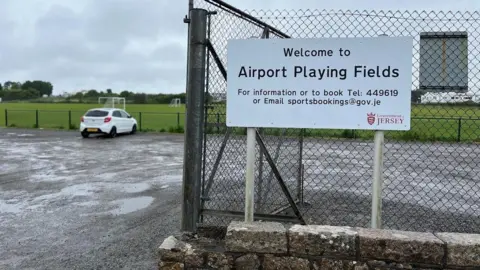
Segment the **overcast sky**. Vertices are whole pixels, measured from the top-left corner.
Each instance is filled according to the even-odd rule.
[[[125,89],[137,92],[162,93],[174,93],[183,92],[185,87],[186,39],[187,26],[182,21],[187,12],[188,0],[1,0],[0,7],[0,81],[48,80],[54,84],[54,93],[69,92],[84,89],[96,89],[103,90],[111,87],[116,93]],[[306,8],[355,10],[374,9],[412,10],[416,9],[429,10],[474,10],[480,8],[480,1],[476,0],[387,0],[343,0],[329,1],[307,0],[231,0],[227,2],[241,9],[293,9]]]

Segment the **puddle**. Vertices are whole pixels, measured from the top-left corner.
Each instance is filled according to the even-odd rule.
[[[22,212],[22,206],[21,204],[17,204],[5,203],[4,201],[0,201],[0,213],[18,213]]]
[[[75,205],[83,207],[89,207],[96,206],[100,204],[98,201],[88,201],[86,202],[82,202],[72,203]]]
[[[125,192],[130,193],[136,193],[146,191],[149,189],[150,189],[150,185],[147,183],[139,183],[135,184],[124,184],[123,187],[121,187]]]
[[[144,197],[139,197],[124,199],[113,201],[112,204],[115,204],[119,207],[113,210],[109,212],[112,214],[117,215],[121,215],[131,213],[142,209],[147,207],[153,202],[154,198],[149,196],[142,196]]]
[[[66,198],[73,198],[79,196],[91,196],[96,192],[97,192],[99,188],[93,185],[89,184],[77,184],[79,185],[74,185],[63,188],[60,192],[42,195],[35,198],[33,201],[35,203],[46,201],[48,202],[51,201],[62,200]]]

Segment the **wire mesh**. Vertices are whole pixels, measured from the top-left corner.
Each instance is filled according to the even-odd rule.
[[[272,10],[251,10],[246,12],[293,38],[369,37],[384,36],[414,36],[412,76],[412,112],[411,130],[407,132],[385,131],[385,149],[382,220],[384,228],[423,231],[447,231],[480,233],[480,182],[478,160],[480,153],[480,96],[478,92],[479,65],[477,55],[479,47],[479,12],[385,11]],[[266,145],[280,172],[289,192],[307,223],[369,227],[370,222],[373,156],[373,131],[353,130],[335,130],[261,129]],[[220,154],[227,129],[225,123],[226,82],[215,62],[209,58],[207,91],[212,98],[208,101],[206,122],[203,193],[205,198],[203,209],[226,211],[244,211],[244,178],[246,147],[245,129],[232,129],[221,156]],[[223,64],[227,65],[226,48],[229,39],[261,38],[262,26],[212,1],[196,0],[195,7],[218,12],[210,17],[209,39]],[[255,199],[256,213],[293,215],[286,196],[265,159],[257,148]],[[225,225],[233,218],[214,214],[206,214],[201,217],[204,224]],[[270,38],[282,38],[278,34],[270,33]]]

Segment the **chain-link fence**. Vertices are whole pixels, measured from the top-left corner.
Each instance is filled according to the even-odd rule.
[[[407,132],[385,132],[385,148],[382,221],[385,228],[426,231],[480,232],[480,146],[480,92],[477,96],[480,75],[478,61],[480,14],[476,12],[388,11],[264,10],[247,11],[254,19],[220,1],[195,0],[194,7],[217,12],[208,16],[207,38],[211,45],[207,60],[206,89],[213,98],[206,106],[206,116],[203,169],[201,222],[205,225],[226,225],[231,219],[243,219],[246,142],[246,129],[226,128],[225,120],[226,78],[222,69],[227,63],[227,43],[229,39],[264,38],[315,38],[338,37],[414,36],[413,56],[412,113],[411,130]],[[351,130],[261,129],[257,157],[255,187],[255,213],[259,219],[351,226],[370,227],[373,154],[373,131]]]

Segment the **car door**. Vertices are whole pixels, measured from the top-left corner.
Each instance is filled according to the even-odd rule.
[[[131,131],[133,126],[133,122],[131,118],[129,118],[129,114],[122,110],[120,110],[120,113],[125,124],[125,132],[129,132]]]
[[[112,116],[114,119],[114,123],[117,127],[117,131],[118,133],[122,133],[125,132],[125,123],[120,112],[121,111],[116,110],[114,112],[113,110]]]

